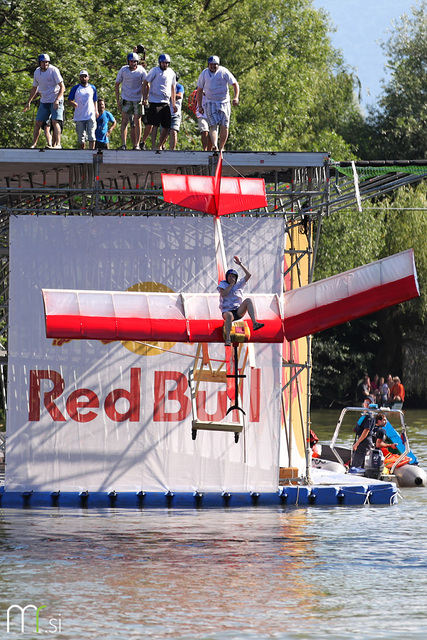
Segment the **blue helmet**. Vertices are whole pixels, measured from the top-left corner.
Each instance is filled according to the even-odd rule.
[[[51,62],[50,61],[50,56],[48,54],[44,53],[43,53],[38,56],[38,61],[39,63],[43,61]]]
[[[219,57],[214,55],[215,56],[210,56],[208,60],[208,64],[212,64],[211,63],[220,65],[220,59]]]
[[[169,55],[167,54],[160,54],[158,58],[159,65],[161,62],[165,62],[170,63],[171,61],[171,59]]]
[[[234,275],[237,279],[238,277],[238,272],[234,269],[229,269],[226,273],[225,278],[227,282],[227,280],[229,275]]]
[[[129,53],[127,56],[127,60],[128,62],[133,61],[138,61],[139,59],[138,55],[135,53]]]

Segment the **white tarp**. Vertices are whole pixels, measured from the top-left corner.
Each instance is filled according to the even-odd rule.
[[[187,373],[198,345],[166,344],[167,351],[150,351],[132,343],[89,341],[54,341],[46,338],[41,288],[127,291],[140,283],[157,283],[164,290],[188,293],[216,291],[217,277],[212,220],[199,218],[89,217],[11,217],[10,236],[10,302],[6,490],[118,491],[273,490],[277,487],[280,425],[280,345],[255,345],[256,370],[247,369],[244,387],[245,428],[236,445],[232,433],[199,431],[195,442],[191,437],[191,406]],[[253,274],[246,288],[248,293],[280,293],[284,229],[281,220],[242,218],[221,220],[229,267],[237,253]],[[224,409],[225,384],[201,383],[199,419],[221,420]],[[225,350],[221,345],[209,345],[211,358],[222,358]]]

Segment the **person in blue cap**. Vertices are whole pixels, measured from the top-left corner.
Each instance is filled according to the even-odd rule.
[[[142,141],[143,148],[148,136],[151,135],[151,148],[155,150],[158,128],[161,126],[158,149],[162,149],[170,131],[172,114],[176,114],[178,110],[176,103],[176,74],[170,66],[171,60],[169,54],[160,54],[158,57],[158,66],[152,68],[148,73],[143,84],[143,102],[144,106],[148,105],[147,116],[147,124],[144,130]]]
[[[217,288],[220,295],[220,301],[219,305],[225,324],[225,345],[230,347],[231,343],[230,334],[233,321],[241,319],[247,312],[252,320],[253,330],[257,331],[265,325],[256,321],[253,303],[250,298],[243,299],[243,290],[251,275],[249,271],[242,263],[238,256],[234,256],[234,262],[244,271],[244,277],[238,280],[238,272],[234,269],[230,269],[226,272],[225,279],[220,282]]]
[[[65,85],[59,69],[55,66],[50,64],[50,57],[47,53],[43,53],[38,56],[39,65],[34,74],[33,83],[28,100],[24,107],[24,112],[28,111],[32,101],[40,92],[40,104],[37,113],[33,136],[33,142],[30,148],[36,148],[39,135],[44,122],[48,121],[50,115],[52,119],[53,135],[53,149],[61,149],[61,127],[59,123],[63,121]]]

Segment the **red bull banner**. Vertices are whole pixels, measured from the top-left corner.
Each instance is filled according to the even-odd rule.
[[[87,339],[57,338],[47,337],[42,289],[117,292],[153,292],[159,304],[166,304],[171,295],[182,294],[184,301],[195,294],[215,294],[218,280],[213,219],[189,218],[18,216],[10,220],[10,302],[6,491],[272,491],[277,487],[281,414],[281,345],[264,342],[254,345],[255,358],[247,358],[239,401],[245,412],[244,427],[237,445],[231,432],[201,431],[192,439],[192,411],[188,369],[194,366],[198,342],[179,341],[179,334],[168,341],[138,341],[127,335],[120,340],[96,339],[96,331]],[[230,267],[236,253],[252,274],[244,293],[279,297],[282,292],[284,224],[279,219],[242,218],[222,219],[225,254]],[[197,393],[197,418],[202,421],[236,421],[235,411],[226,416],[230,403],[226,384],[202,380]],[[212,367],[219,367],[225,352],[223,344],[215,343],[208,346]],[[105,320],[105,314],[95,300],[95,317]],[[155,308],[156,318],[162,318],[162,309]]]

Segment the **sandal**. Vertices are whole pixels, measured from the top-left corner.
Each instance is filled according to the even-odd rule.
[[[254,324],[253,322],[253,330],[256,331],[260,329],[265,326],[264,323],[255,322]]]

